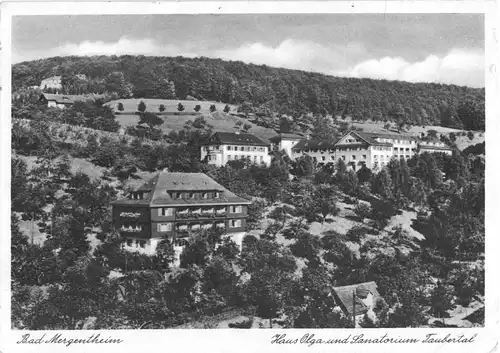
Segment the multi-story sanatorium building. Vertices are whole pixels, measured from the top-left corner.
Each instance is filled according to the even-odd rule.
[[[155,253],[157,244],[165,237],[173,241],[175,250],[179,254],[190,231],[215,228],[223,230],[240,246],[245,233],[247,207],[251,202],[232,193],[203,173],[179,173],[161,172],[137,189],[131,192],[128,197],[112,202],[114,224],[124,239],[124,248],[131,251],[138,251],[150,255]]]
[[[375,171],[380,169],[386,165],[392,158],[409,159],[415,154],[428,152],[452,154],[452,149],[440,141],[421,141],[417,137],[409,135],[393,133],[365,132],[352,130],[348,132],[338,140],[334,141],[318,141],[303,139],[294,144],[291,148],[291,152],[289,155],[293,160],[304,155],[309,155],[319,163],[325,163],[334,162],[340,159],[344,160],[347,165],[356,171],[363,165]],[[285,138],[273,139],[278,147],[288,153],[287,148],[283,148]],[[286,142],[290,144],[293,140],[289,138]]]
[[[270,145],[257,137],[251,134],[242,133],[216,132],[209,139],[201,148],[201,160],[206,160],[210,164],[221,166],[225,165],[228,161],[242,159],[248,159],[253,162],[259,164],[270,165],[271,161],[270,150]]]

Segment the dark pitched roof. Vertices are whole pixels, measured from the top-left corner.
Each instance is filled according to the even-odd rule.
[[[268,146],[268,143],[266,143],[254,135],[250,134],[242,133],[236,134],[238,133],[220,132],[215,132],[205,144],[208,145],[216,143],[219,144],[236,144],[240,145],[263,146]]]
[[[115,201],[111,204],[127,205],[126,204],[157,206],[166,205],[213,204],[226,204],[224,203],[250,204],[251,202],[234,194],[203,173],[177,173],[161,172],[135,190],[147,192],[142,200],[128,199],[128,198]],[[190,191],[218,191],[222,193],[219,199],[193,200],[172,199],[169,192],[188,192]]]
[[[40,98],[41,99],[43,98],[48,101],[54,101],[59,104],[72,104],[76,101],[82,100],[86,99],[82,96],[73,95],[69,95],[53,94],[43,93]]]
[[[423,144],[419,144],[418,148],[419,147],[421,149],[438,150],[454,150],[450,147],[445,145],[446,146],[429,145]]]
[[[359,135],[360,137],[368,139],[383,138],[393,139],[398,140],[410,140],[414,141],[418,140],[418,138],[414,136],[406,134],[387,133],[381,132],[374,132],[356,131],[352,131],[355,133]]]
[[[377,283],[373,282],[368,282],[345,286],[337,287],[333,288],[335,296],[343,310],[347,312],[348,315],[353,315],[353,292],[357,293],[356,294],[355,301],[355,315],[365,314],[368,310],[368,309],[364,303],[360,299],[367,296],[365,295],[369,292],[373,295],[374,301],[381,297],[377,290]]]
[[[304,137],[305,136],[293,133],[281,133],[269,139],[270,141],[274,142],[278,142],[284,139],[303,139]]]
[[[292,150],[325,150],[334,149],[334,147],[337,141],[323,140],[310,140],[304,139],[302,140],[301,140],[296,144],[292,147]]]

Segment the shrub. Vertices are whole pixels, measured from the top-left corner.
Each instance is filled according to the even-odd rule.
[[[138,111],[143,113],[144,112],[146,111],[146,105],[143,101],[139,101],[141,102],[139,103],[137,109]]]
[[[346,235],[347,239],[353,242],[357,243],[368,233],[369,229],[365,227],[356,225],[347,232]]]
[[[370,206],[368,204],[361,202],[355,207],[354,212],[361,218],[369,218],[369,215],[370,217],[372,211]]]

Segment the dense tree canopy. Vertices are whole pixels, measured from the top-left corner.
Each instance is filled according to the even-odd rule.
[[[463,125],[465,129],[484,130],[484,90],[452,85],[335,77],[314,73],[255,65],[234,61],[227,62],[218,59],[200,58],[128,56],[95,56],[91,57],[64,57],[64,66],[60,57],[20,63],[13,66],[13,83],[14,91],[22,87],[38,85],[42,79],[55,75],[66,75],[85,74],[97,94],[110,90],[125,98],[132,92],[134,97],[142,98],[185,99],[189,96],[196,99],[218,101],[230,104],[241,104],[249,101],[253,106],[291,115],[298,113],[331,114],[343,116],[349,115],[358,120],[374,119],[378,121],[382,118],[394,120],[400,129],[407,124],[415,124],[457,126]]]

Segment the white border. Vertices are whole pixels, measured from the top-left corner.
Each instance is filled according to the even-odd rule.
[[[423,350],[465,352],[493,352],[498,342],[499,320],[498,271],[500,267],[499,259],[498,222],[499,208],[495,203],[500,197],[497,179],[499,168],[495,152],[499,150],[498,134],[500,129],[498,65],[498,3],[491,1],[356,1],[267,2],[180,2],[156,3],[114,2],[46,3],[42,2],[12,3],[3,3],[1,9],[1,84],[2,88],[0,100],[1,117],[0,123],[0,222],[3,231],[0,238],[1,289],[0,348],[2,352],[65,351],[87,352],[100,350],[108,352],[139,351],[154,349],[164,351],[193,352],[258,352],[279,350],[294,352],[309,350],[316,352],[330,352],[335,351],[356,352],[368,350],[372,352]],[[486,327],[481,329],[406,329],[376,330],[184,330],[98,331],[102,337],[122,338],[126,342],[118,345],[74,345],[68,348],[61,345],[15,345],[16,341],[20,339],[21,331],[10,331],[10,193],[9,189],[10,171],[10,105],[11,83],[10,71],[11,55],[10,51],[11,17],[15,15],[106,14],[198,14],[290,13],[485,13],[486,67],[485,71],[487,119],[486,208]],[[426,333],[435,332],[441,335],[448,333],[452,335],[462,332],[468,335],[478,334],[474,344],[407,344],[317,345],[310,347],[303,345],[270,345],[271,338],[276,333],[285,333],[289,336],[300,337],[307,332],[329,338],[362,333],[367,337],[376,338],[386,332],[392,337],[423,338]],[[85,338],[93,333],[88,331],[61,331],[66,336]],[[48,332],[47,338],[56,332]],[[35,335],[44,333],[37,331]]]

